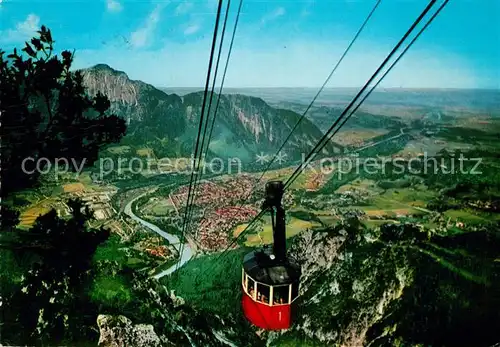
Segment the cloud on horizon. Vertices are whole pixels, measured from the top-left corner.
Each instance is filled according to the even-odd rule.
[[[22,42],[28,40],[36,35],[36,31],[40,30],[40,17],[32,13],[27,16],[25,20],[17,23],[14,29],[9,29],[0,32],[0,42],[5,43],[9,43]]]
[[[194,34],[199,31],[200,27],[200,25],[196,24],[190,24],[184,31],[184,33],[186,36]]]
[[[167,4],[166,3],[162,3],[155,6],[155,7],[149,14],[143,25],[135,31],[131,33],[130,38],[130,44],[135,48],[140,48],[144,47],[150,43],[155,30],[160,19],[161,12]]]
[[[108,0],[106,1],[107,9],[110,12],[120,12],[123,8],[121,4],[121,3],[116,0]]]
[[[278,18],[283,16],[286,12],[285,8],[281,7],[279,7],[266,14],[262,17],[260,21],[260,25],[263,26],[272,21]]]
[[[86,67],[102,62],[128,73],[131,78],[138,79],[158,86],[197,87],[204,85],[206,74],[206,62],[210,51],[214,16],[219,0],[176,0],[167,4],[168,0],[126,3],[121,0],[107,0],[100,3],[79,3],[48,7],[40,3],[27,9],[21,5],[2,8],[3,20],[0,24],[0,46],[5,49],[15,46],[21,48],[43,23],[53,29],[58,49],[76,49],[78,67]],[[225,86],[234,87],[316,87],[320,86],[371,8],[366,2],[352,1],[347,5],[342,2],[322,2],[310,0],[271,4],[256,0],[250,0],[243,6]],[[493,31],[495,6],[483,4],[479,12],[484,18],[479,20],[469,15],[467,0],[457,0],[429,29],[382,84],[385,87],[408,87],[500,88],[499,42]],[[386,2],[370,23],[329,84],[333,87],[357,87],[362,85],[406,30],[420,6],[412,2],[403,8],[395,3]],[[228,23],[230,34],[235,19],[237,6],[233,6]],[[230,40],[226,39],[221,64],[225,61]],[[461,24],[467,17],[471,24],[466,27]],[[102,16],[110,11],[115,13]]]
[[[290,43],[285,50],[283,47],[272,47],[265,49],[254,49],[250,47],[235,47],[232,54],[224,87],[318,87],[322,84],[341,54],[346,42],[304,42]],[[201,87],[206,79],[206,65],[200,63],[200,59],[207,58],[211,41],[206,40],[190,43],[168,43],[162,50],[129,52],[125,54],[115,50],[103,51],[77,51],[75,63],[79,68],[86,67],[102,62],[107,63],[114,68],[126,72],[131,79],[138,79],[160,87]],[[459,57],[443,52],[433,52],[415,49],[408,53],[380,85],[385,88],[397,87],[414,88],[474,88],[480,83],[472,68]],[[327,87],[358,87],[364,84],[389,52],[391,47],[383,47],[366,42],[358,44],[358,49],[349,54],[330,81]]]
[[[175,14],[176,16],[185,14],[189,13],[192,8],[193,10],[194,5],[191,1],[185,0],[184,0],[177,6],[175,10]]]

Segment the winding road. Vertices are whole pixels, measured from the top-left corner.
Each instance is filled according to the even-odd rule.
[[[398,138],[405,134],[404,130],[408,128],[400,128],[400,133],[396,135],[385,139],[374,143],[370,144],[358,149],[357,149],[352,152],[358,152],[364,150],[364,149],[372,147],[388,141]]]
[[[148,191],[136,197],[127,203],[124,209],[124,213],[131,218],[164,238],[180,253],[180,240],[176,235],[170,234],[161,229],[155,225],[142,219],[133,213],[132,208],[133,202],[142,197],[146,195],[151,192]],[[193,255],[193,252],[189,243],[185,243],[183,247],[181,256],[179,261],[167,269],[155,275],[154,278],[159,279],[163,277],[171,274],[181,267],[191,259]]]

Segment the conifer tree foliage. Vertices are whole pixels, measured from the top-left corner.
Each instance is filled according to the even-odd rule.
[[[25,171],[22,162],[27,158],[32,158],[36,161],[41,158],[45,158],[53,164],[57,158],[65,158],[79,164],[90,165],[97,159],[99,148],[106,144],[117,142],[124,136],[126,129],[125,121],[115,115],[108,114],[110,103],[107,97],[99,93],[93,97],[88,95],[83,84],[83,79],[80,71],[71,71],[74,53],[64,50],[60,55],[54,54],[54,42],[50,30],[43,26],[38,32],[38,36],[30,39],[20,53],[16,48],[10,55],[0,49],[0,115],[2,197],[12,192],[31,186],[36,183],[39,175],[37,171],[30,173],[34,169],[33,161],[25,162]]]
[[[110,234],[109,230],[88,228],[86,222],[93,219],[92,212],[79,200],[69,200],[68,205],[71,210],[71,218],[65,219],[58,217],[55,209],[37,219],[32,229],[27,232],[18,232],[19,239],[13,242],[10,248],[15,254],[28,251],[38,259],[22,277],[19,283],[19,290],[5,297],[5,301],[0,308],[0,317],[3,327],[3,342],[32,345],[39,341],[51,344],[55,342],[59,343],[95,337],[87,328],[94,324],[97,314],[88,297],[87,288],[93,279],[92,258],[98,246],[109,238]]]
[[[100,93],[94,96],[87,95],[80,72],[71,70],[74,54],[65,50],[59,56],[54,53],[54,41],[50,30],[42,26],[37,36],[31,39],[20,52],[16,49],[8,55],[0,48],[0,121],[1,169],[0,174],[2,206],[5,197],[13,196],[15,192],[35,186],[40,180],[40,173],[34,170],[33,163],[42,158],[53,164],[60,158],[64,158],[80,168],[94,163],[102,146],[118,141],[124,136],[126,129],[125,120],[109,113],[110,101]],[[109,230],[91,228],[88,222],[93,219],[92,212],[79,200],[69,200],[67,204],[71,212],[70,218],[60,218],[55,210],[37,218],[33,227],[27,231],[16,229],[20,213],[11,207],[1,206],[1,230],[11,232],[0,234],[0,250],[12,255],[16,260],[29,259],[28,263],[18,262],[23,271],[21,278],[0,278],[0,342],[15,345],[25,344],[32,345],[60,343],[77,340],[95,339],[95,328],[89,332],[89,327],[94,326],[97,312],[90,302],[86,291],[93,279],[92,258],[98,246],[110,237]],[[10,282],[9,291],[4,290],[2,284]],[[32,158],[28,165],[22,166],[26,158]],[[3,269],[2,274],[8,274],[8,269]]]

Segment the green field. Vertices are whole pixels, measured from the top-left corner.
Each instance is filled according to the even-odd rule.
[[[172,266],[177,263],[177,259],[171,259],[164,262],[157,261],[157,263],[162,263],[160,264],[151,270],[150,269],[149,274],[154,276],[155,275],[160,273],[168,269]]]
[[[488,222],[488,220],[482,217],[472,213],[471,211],[467,210],[449,210],[444,212],[444,215],[452,220],[452,221],[468,223],[472,224],[477,225]]]
[[[376,193],[381,193],[385,190],[379,187],[378,187],[375,181],[367,179],[360,179],[358,178],[349,183],[344,185],[337,189],[337,192],[344,192],[347,190],[354,190],[352,189],[368,191],[375,194]]]
[[[356,208],[362,210],[369,215],[422,215],[429,212],[425,207],[427,202],[437,195],[435,192],[420,188],[418,189],[412,188],[392,189],[388,189],[381,193],[370,191],[371,196],[368,200],[370,205],[364,206],[352,206],[352,208]]]
[[[142,208],[145,214],[149,215],[158,216],[163,216],[167,215],[172,211],[174,210],[174,207],[168,198],[164,199],[158,200],[152,201],[146,205]]]
[[[431,190],[427,190],[425,186],[417,186],[414,188],[388,189],[380,196],[386,199],[397,201],[401,203],[405,203],[414,206],[420,206],[425,207],[426,202],[437,196],[437,192]]]
[[[222,314],[230,314],[241,315],[241,309],[240,305],[241,297],[241,286],[242,270],[241,265],[243,256],[251,250],[245,247],[243,247],[227,252],[223,257],[219,259],[220,254],[216,254],[195,258],[186,264],[172,275],[161,279],[161,282],[188,302],[196,307]]]
[[[398,223],[399,223],[398,221],[394,220],[365,220],[363,221],[362,221],[365,226],[369,228],[373,228],[381,226],[381,225],[389,223],[389,224]]]
[[[339,222],[339,218],[334,216],[318,216],[318,217],[324,225],[328,226],[330,225],[334,225]]]
[[[271,244],[273,241],[273,236],[271,220],[270,216],[264,216],[262,219],[264,223],[263,227],[263,231],[257,234],[246,235],[245,245],[249,247],[253,247],[258,246],[262,244]],[[286,229],[286,235],[288,239],[307,229],[315,228],[321,226],[319,222],[307,221],[292,217],[287,224]],[[234,229],[233,233],[233,237],[237,237],[241,231],[242,231],[246,228],[247,224],[240,224]]]
[[[131,146],[127,146],[123,145],[125,146],[116,146],[108,147],[107,150],[108,151],[111,153],[116,154],[124,154],[129,152],[131,148],[129,147]]]

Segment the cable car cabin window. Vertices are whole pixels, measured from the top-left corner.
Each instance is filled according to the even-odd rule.
[[[285,285],[283,286],[274,286],[273,289],[273,305],[280,305],[289,304],[289,285]]]
[[[250,278],[243,270],[243,279],[242,284],[244,289],[248,292],[248,281]]]
[[[254,289],[255,281],[248,276],[246,276],[247,280],[246,291],[249,295],[255,299],[256,297],[255,291]]]
[[[257,301],[260,302],[268,304],[270,304],[270,286],[264,284],[258,283],[257,284]]]
[[[299,283],[292,283],[291,286],[291,301],[295,300],[298,297],[299,293]]]

